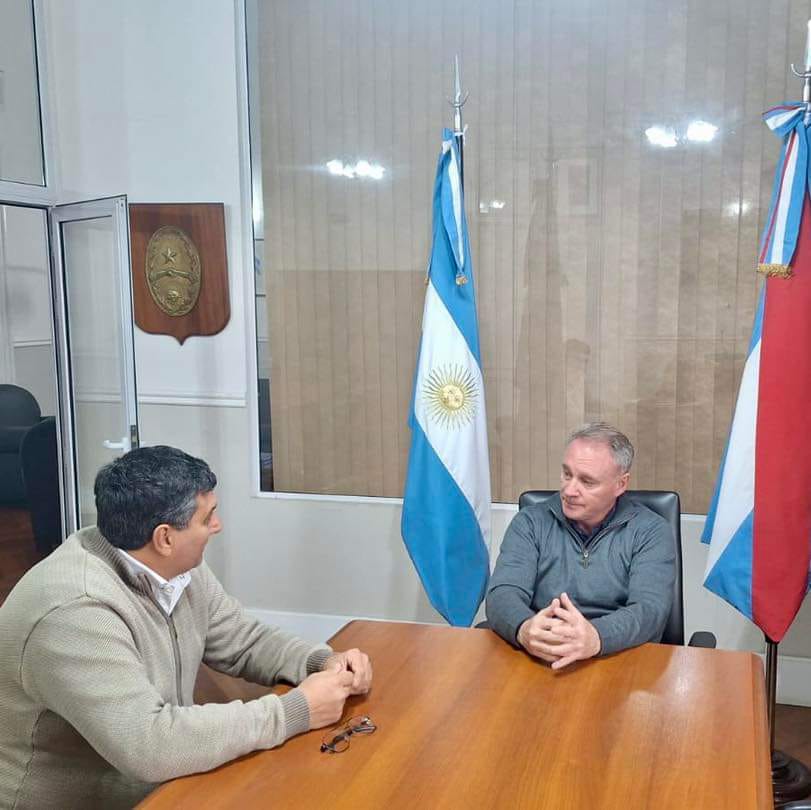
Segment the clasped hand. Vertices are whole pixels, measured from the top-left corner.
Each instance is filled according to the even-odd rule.
[[[371,662],[366,654],[357,649],[334,653],[328,658],[322,671],[308,676],[299,686],[307,701],[310,715],[310,728],[318,728],[335,723],[341,718],[347,696],[367,693],[371,687],[372,675]]]
[[[531,655],[550,663],[553,669],[561,669],[576,661],[590,658],[600,653],[601,641],[596,629],[577,608],[565,592],[558,598],[553,599],[551,603],[521,625],[517,637],[518,642]]]
[[[327,660],[324,666],[324,671],[350,672],[353,676],[349,693],[355,695],[367,693],[371,687],[372,675],[372,668],[369,656],[355,648],[346,651],[333,653]]]

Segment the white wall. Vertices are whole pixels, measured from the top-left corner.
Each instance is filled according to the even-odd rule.
[[[56,103],[57,145],[67,200],[126,192],[134,202],[224,201],[233,317],[225,331],[213,337],[191,338],[182,348],[171,337],[136,335],[142,434],[145,443],[170,442],[209,459],[220,479],[219,496],[226,529],[210,546],[208,558],[233,593],[259,610],[435,621],[439,618],[426,602],[399,535],[400,505],[384,502],[355,503],[325,500],[251,497],[252,425],[245,403],[248,374],[245,313],[253,310],[244,288],[253,270],[244,228],[250,211],[241,209],[238,84],[241,80],[235,54],[235,8],[230,0],[199,0],[193,4],[166,3],[161,0],[75,0],[47,5],[49,45]],[[698,542],[702,519],[684,519],[685,573],[688,630],[713,629],[725,647],[761,649],[759,632],[700,586],[707,551]],[[500,538],[512,512],[494,509],[494,536]],[[811,655],[809,638],[799,632],[795,655]]]
[[[62,202],[127,193],[130,202],[225,202],[232,322],[216,337],[190,338],[182,347],[175,339],[137,332],[139,394],[144,398],[223,399],[244,403],[246,389],[243,269],[251,266],[252,257],[246,257],[241,240],[241,227],[234,10],[231,0],[201,0],[192,4],[151,1],[133,3],[122,0],[72,0],[46,4],[49,49]]]

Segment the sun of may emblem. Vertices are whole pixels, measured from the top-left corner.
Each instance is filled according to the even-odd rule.
[[[430,372],[424,384],[423,392],[430,418],[446,428],[458,428],[470,422],[474,416],[478,394],[475,377],[469,369],[456,365],[438,367]]]

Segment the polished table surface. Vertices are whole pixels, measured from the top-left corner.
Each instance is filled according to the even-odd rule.
[[[318,751],[324,731],[316,730],[292,739],[277,749],[254,753],[210,772],[173,780],[152,793],[139,808],[406,808],[620,808],[741,810],[772,807],[769,750],[764,681],[760,659],[748,653],[649,644],[607,658],[585,661],[559,673],[509,646],[489,631],[386,622],[354,621],[342,628],[331,641],[335,649],[358,647],[370,654],[374,668],[373,690],[366,696],[349,700],[345,716],[367,713],[379,727],[374,735],[352,738],[349,750],[337,755]],[[232,687],[220,698],[253,697],[269,689]]]

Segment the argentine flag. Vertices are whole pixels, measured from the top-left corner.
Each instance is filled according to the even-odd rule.
[[[460,173],[459,153],[452,131],[445,129],[436,175],[433,205],[433,240],[424,307],[422,330],[409,423],[412,435],[401,522],[402,537],[433,607],[452,625],[470,626],[484,595],[489,575],[490,481],[485,406],[473,278]]]
[[[811,433],[811,209],[808,196],[808,139],[805,103],[788,102],[765,113],[765,124],[784,140],[758,260],[759,269],[768,275],[761,293],[729,438],[702,538],[710,546],[704,584],[759,626],[768,638],[779,643],[790,626],[808,590],[811,555],[811,455],[806,444]]]

